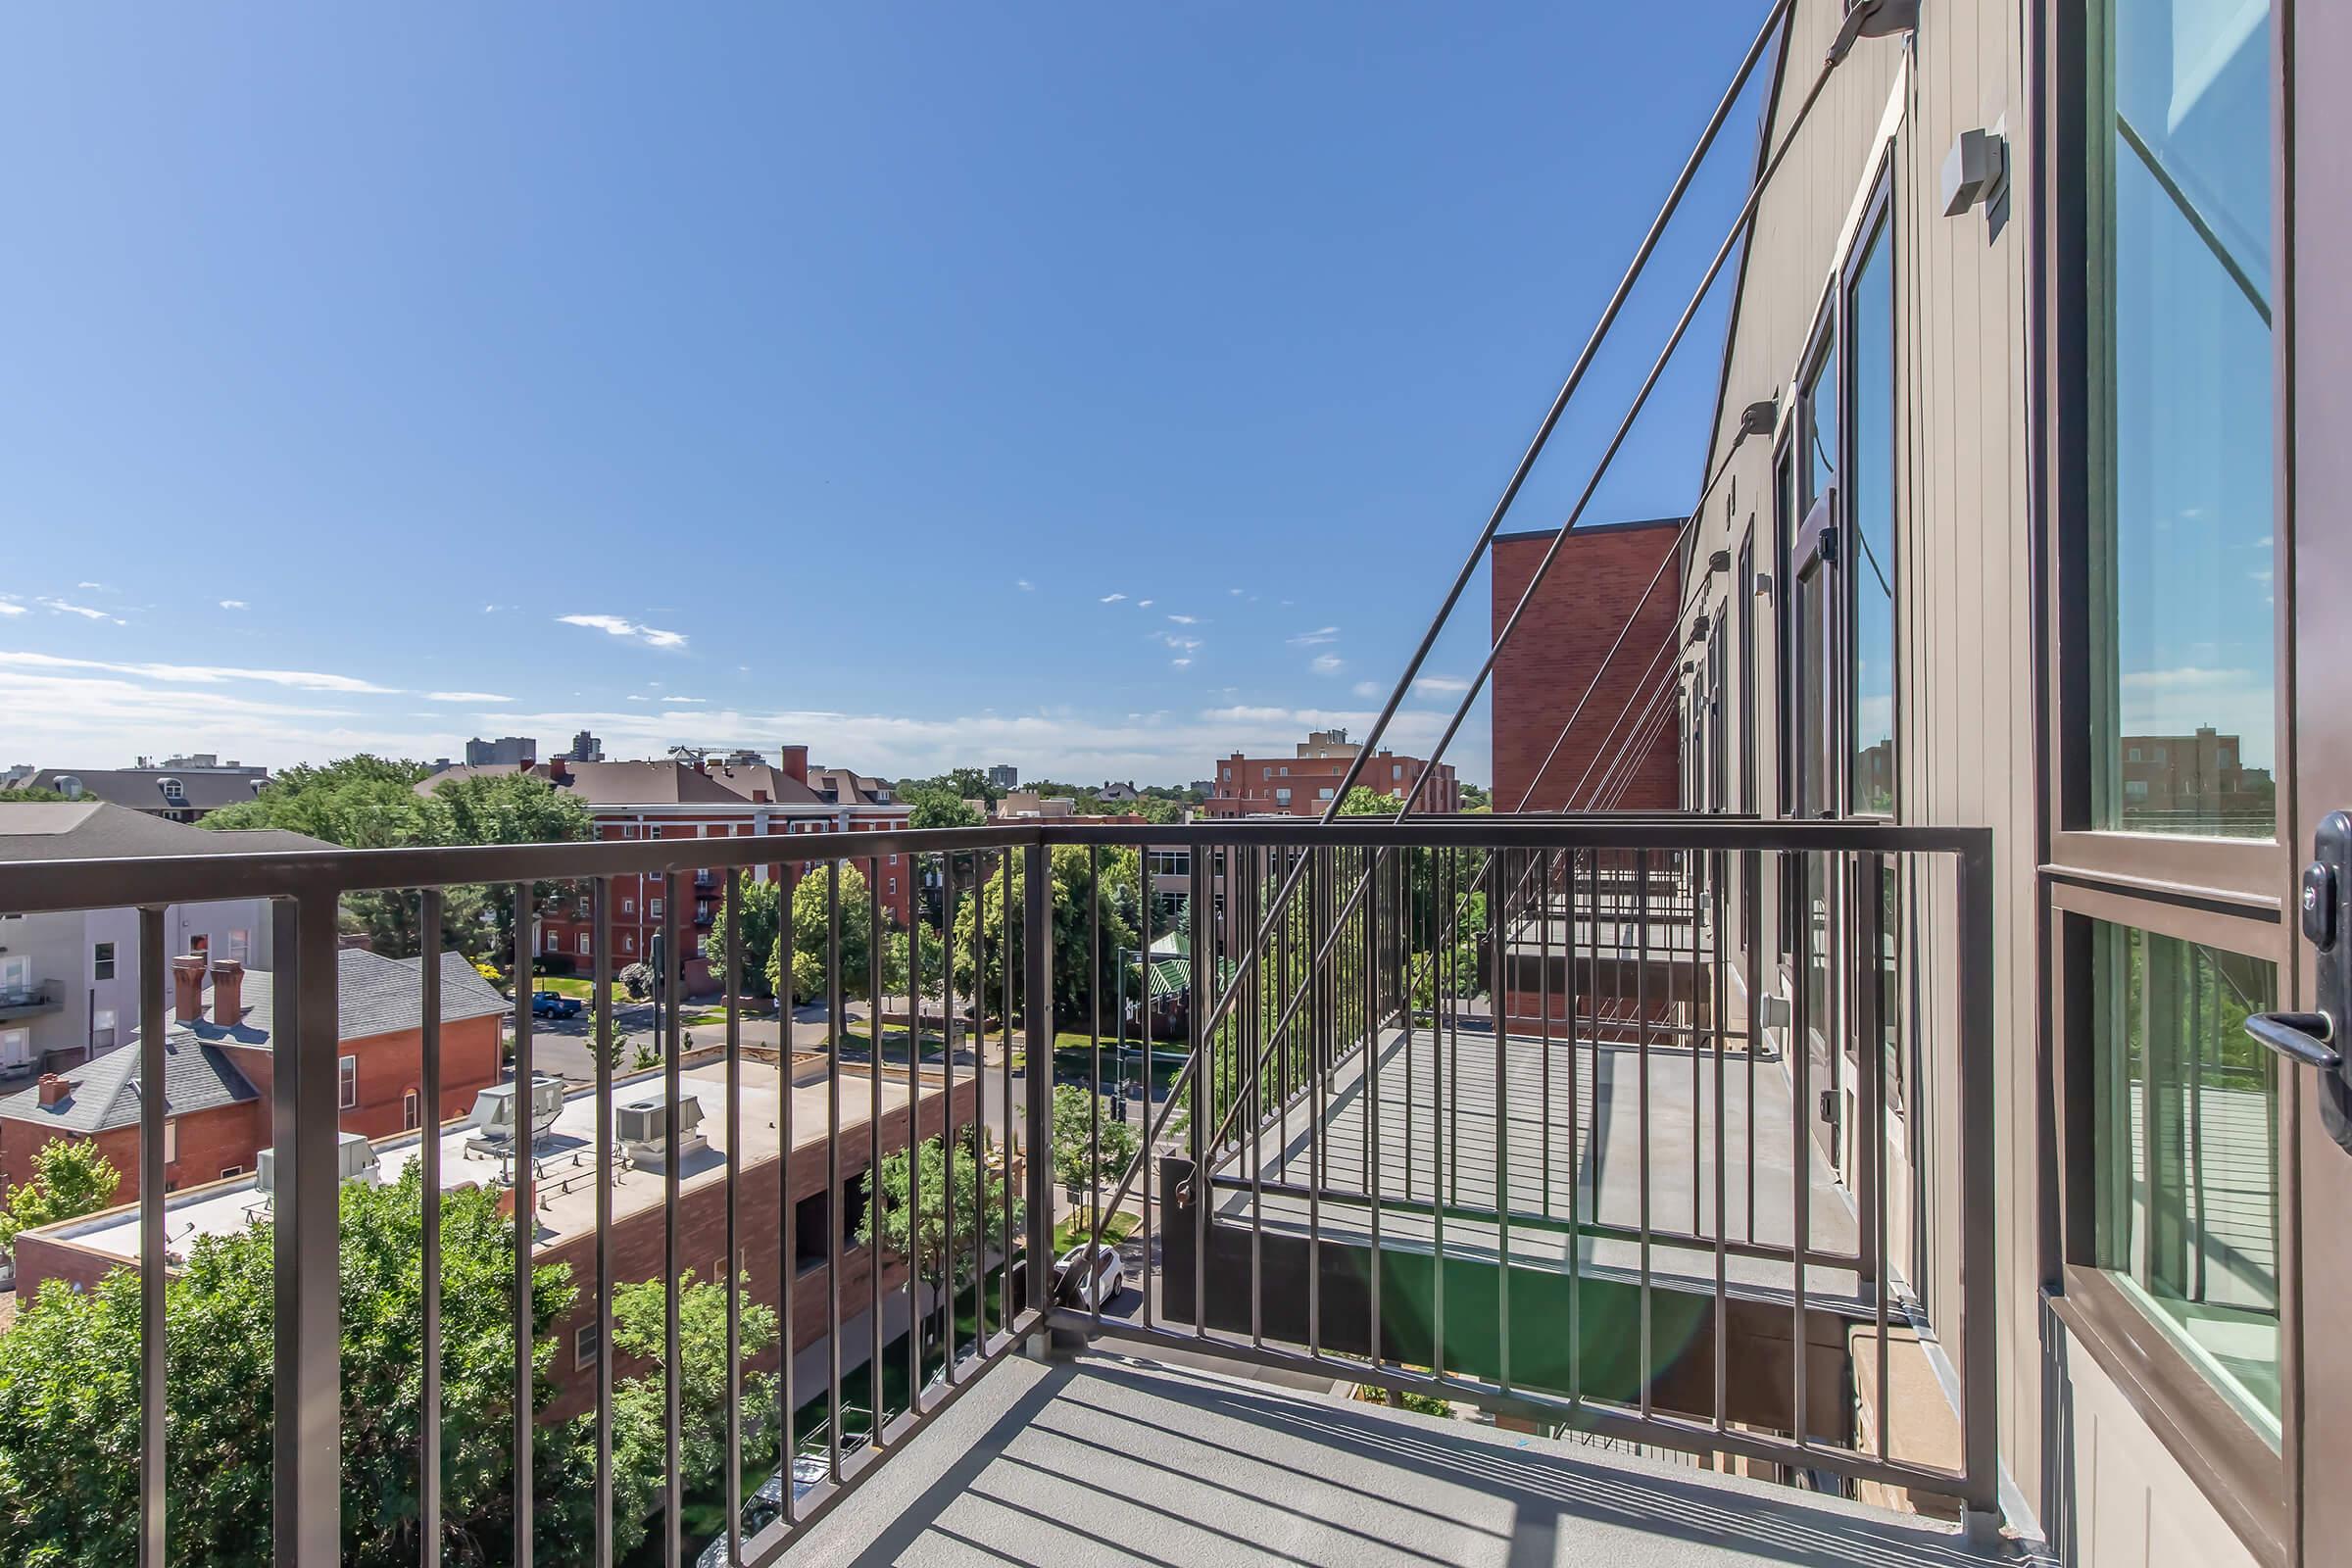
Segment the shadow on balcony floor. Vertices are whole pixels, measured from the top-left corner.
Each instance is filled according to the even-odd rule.
[[[1141,1563],[1151,1565],[1298,1563],[1478,1568],[1606,1563],[1612,1568],[1733,1568],[1739,1565],[1942,1568],[2014,1560],[1918,1520],[1792,1491],[1302,1394],[1217,1374],[1094,1352],[1062,1364],[1004,1361],[781,1559],[787,1565]]]

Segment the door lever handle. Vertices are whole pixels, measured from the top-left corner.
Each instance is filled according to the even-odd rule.
[[[2245,1020],[2244,1032],[2278,1055],[2328,1073],[2342,1066],[2342,1054],[2330,1045],[2333,1035],[2333,1023],[2328,1012],[2283,1012],[2255,1013]]]

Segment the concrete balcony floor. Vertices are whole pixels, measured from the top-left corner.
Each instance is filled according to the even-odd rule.
[[[1104,1347],[1062,1362],[1002,1361],[781,1558],[788,1565],[1104,1564],[1346,1564],[1352,1568],[1512,1568],[1599,1563],[1614,1568],[1951,1568],[2020,1560],[2003,1546],[1972,1546],[1946,1527],[1824,1496],[1599,1448],[1407,1414],[1226,1371],[1126,1357]]]

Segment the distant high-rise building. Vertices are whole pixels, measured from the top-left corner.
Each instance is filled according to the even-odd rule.
[[[563,755],[564,760],[575,761],[604,761],[605,758],[600,739],[584,729],[575,734],[569,751]]]
[[[467,766],[512,765],[527,768],[535,764],[537,760],[537,741],[533,738],[510,736],[488,741],[477,738],[467,740],[466,751],[466,760]]]
[[[989,788],[1008,791],[1018,787],[1020,780],[1018,767],[1010,764],[995,764],[987,769],[986,777]]]

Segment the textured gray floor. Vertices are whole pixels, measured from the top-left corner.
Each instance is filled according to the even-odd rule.
[[[1744,1565],[1958,1568],[2007,1559],[1928,1524],[1804,1494],[1453,1422],[1431,1420],[1202,1371],[1093,1352],[1068,1363],[1003,1362],[818,1524],[781,1561],[799,1567],[898,1564],[1325,1564],[1533,1568],[1593,1563],[1618,1568],[1728,1568]]]

